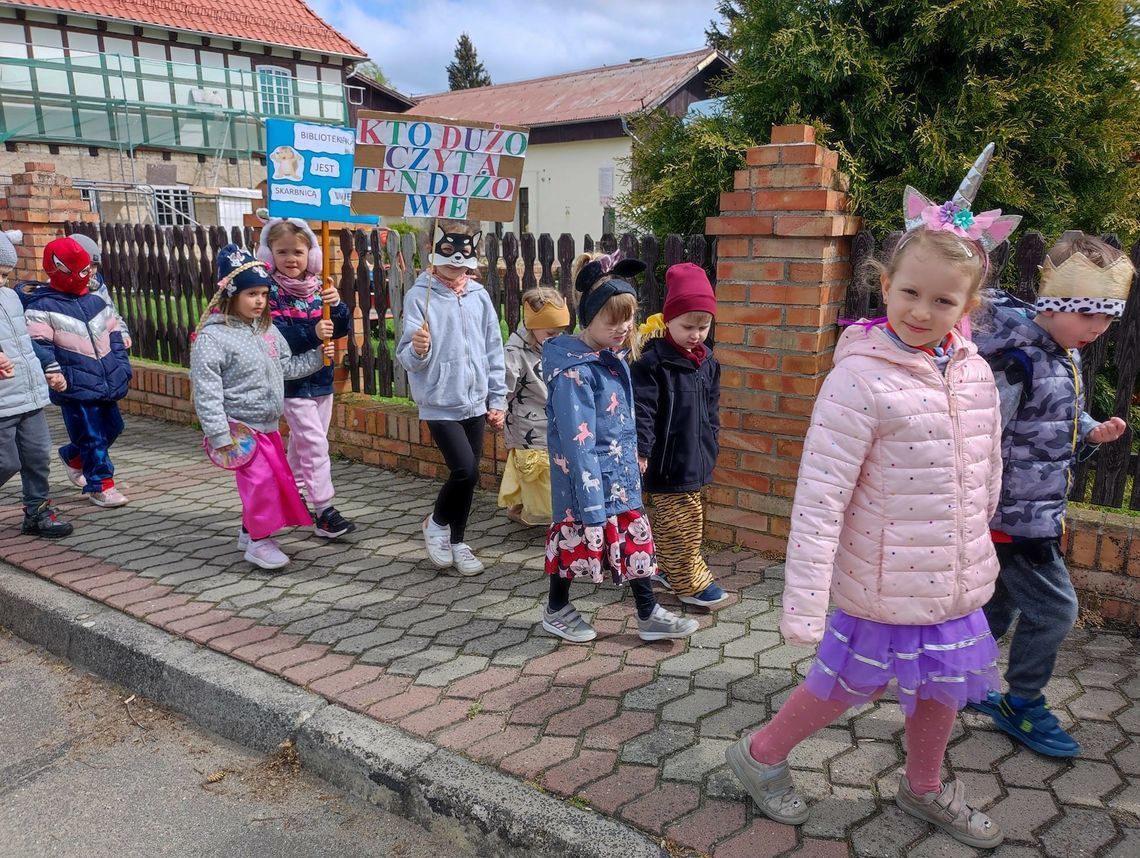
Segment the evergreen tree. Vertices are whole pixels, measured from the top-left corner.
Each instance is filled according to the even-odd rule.
[[[483,65],[478,59],[476,50],[468,34],[464,33],[459,37],[454,53],[455,60],[447,66],[447,70],[450,90],[457,90],[491,85],[491,78]]]
[[[379,65],[372,60],[368,60],[357,64],[353,69],[353,73],[370,79],[382,85],[389,86],[389,81],[382,71]]]
[[[1066,228],[1117,232],[1128,239],[1140,234],[1140,19],[1136,5],[1106,0],[734,0],[720,4],[736,66],[724,85],[727,112],[720,120],[724,156],[750,137],[766,143],[770,125],[801,121],[816,126],[820,141],[841,151],[843,168],[851,175],[859,213],[879,232],[899,227],[902,190],[908,182],[938,200],[951,193],[986,141],[994,140],[998,150],[975,207],[980,210],[996,206],[1025,215],[1025,226],[1054,236]],[[698,120],[665,137],[666,150],[653,153],[635,144],[631,165],[637,191],[627,196],[625,213],[654,229],[663,210],[673,209],[693,220],[694,196],[681,194],[667,201],[654,184],[700,160],[698,150],[707,145],[707,124]],[[705,179],[718,190],[729,189],[740,157],[717,157]],[[706,204],[698,215],[715,214],[715,204]]]

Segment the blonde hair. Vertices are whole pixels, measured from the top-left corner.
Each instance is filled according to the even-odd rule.
[[[1117,261],[1123,255],[1123,252],[1099,238],[1088,235],[1080,231],[1073,230],[1065,232],[1047,253],[1047,257],[1055,266],[1059,266],[1075,254],[1080,253],[1100,268],[1107,268]]]
[[[867,259],[866,266],[877,275],[893,278],[905,257],[924,249],[942,261],[953,266],[970,278],[970,287],[966,303],[970,313],[981,304],[981,293],[988,267],[983,255],[985,251],[974,242],[962,239],[952,233],[927,229],[923,227],[903,234],[886,264],[874,259]],[[878,287],[878,276],[873,285]],[[872,284],[868,282],[866,286],[870,288]]]
[[[529,305],[536,312],[541,310],[544,305],[549,303],[560,309],[567,306],[564,296],[554,288],[540,285],[531,288],[522,293],[521,299]]]
[[[608,324],[614,325],[632,321],[631,330],[624,345],[628,350],[628,360],[633,361],[640,356],[640,346],[636,323],[639,306],[637,296],[626,293],[620,293],[612,296],[601,306],[595,316]],[[576,281],[578,275],[587,264],[604,255],[600,253],[583,253],[574,259],[571,270],[571,278]],[[595,281],[578,299],[580,304],[590,292],[612,279],[623,279],[607,273]]]
[[[267,231],[265,241],[266,246],[271,250],[275,242],[284,238],[299,236],[303,238],[306,244],[312,249],[313,245],[311,237],[307,232],[297,225],[288,220],[282,220],[273,224]]]

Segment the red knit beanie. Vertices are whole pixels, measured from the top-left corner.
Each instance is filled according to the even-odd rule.
[[[666,297],[663,313],[666,322],[690,312],[706,312],[715,317],[717,306],[714,292],[707,275],[701,267],[692,263],[680,263],[669,267],[666,272]]]

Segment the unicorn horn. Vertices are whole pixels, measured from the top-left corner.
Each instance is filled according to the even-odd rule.
[[[995,149],[993,142],[987,144],[966,175],[952,199],[961,208],[969,210],[972,206]]]

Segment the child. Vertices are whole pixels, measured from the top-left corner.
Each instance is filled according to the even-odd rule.
[[[791,519],[781,631],[789,644],[820,647],[806,677],[768,724],[728,748],[727,762],[765,815],[784,824],[801,824],[809,816],[804,800],[794,790],[787,759],[794,746],[835,720],[849,707],[878,699],[893,678],[906,719],[907,761],[895,801],[904,812],[942,827],[951,837],[976,848],[995,848],[1003,838],[998,825],[966,803],[962,782],[940,783],[940,767],[957,711],[969,700],[981,699],[997,680],[997,651],[981,609],[992,593],[998,565],[987,533],[1000,482],[1000,431],[997,392],[988,365],[954,328],[978,303],[988,250],[1006,237],[1020,219],[992,211],[973,216],[969,207],[991,150],[989,146],[951,202],[939,207],[908,186],[904,199],[908,229],[880,277],[887,318],[846,330],[835,351],[835,365],[819,393],[806,437]],[[830,590],[838,608],[825,620]]]
[[[101,270],[101,248],[97,242],[84,234],[80,233],[74,233],[70,236],[77,241],[89,255],[92,261],[92,276],[90,281],[89,290],[93,293],[100,295],[115,312],[125,348],[129,350],[132,344],[130,332],[122,316],[118,311],[114,304]],[[69,477],[76,486],[82,487],[84,483],[81,470],[76,470],[68,468]]]
[[[323,341],[347,336],[349,324],[349,314],[336,289],[321,282],[322,254],[319,242],[307,223],[298,219],[270,219],[261,230],[258,258],[269,266],[274,284],[270,292],[270,306],[273,322],[295,354],[319,347]],[[284,412],[289,429],[287,456],[292,472],[300,477],[315,511],[315,535],[329,540],[352,532],[356,525],[342,516],[332,505],[334,495],[328,444],[328,434],[333,408],[333,368],[322,366],[308,378],[286,380]],[[330,320],[322,320],[322,306],[326,302],[330,308]]]
[[[14,245],[21,242],[22,234],[16,230],[0,232],[0,486],[17,473],[21,476],[24,510],[21,533],[52,538],[64,537],[72,533],[74,526],[58,519],[49,497],[51,446],[50,433],[44,410],[50,400],[44,371],[27,331],[22,301],[13,289],[8,288],[8,279],[18,260]]]
[[[218,290],[202,317],[191,351],[191,380],[195,410],[210,449],[223,450],[232,444],[230,421],[245,423],[257,437],[254,459],[233,471],[242,503],[242,526],[237,543],[247,561],[263,569],[274,570],[287,565],[288,558],[270,536],[281,527],[312,525],[312,519],[298,492],[286,458],[278,428],[284,410],[283,379],[310,376],[321,364],[325,350],[314,348],[296,356],[271,321],[268,296],[272,282],[263,263],[232,243],[220,251],[217,264]]]
[[[578,306],[580,329],[578,336],[561,335],[545,342],[542,361],[550,395],[546,407],[552,484],[552,503],[558,517],[547,532],[545,569],[550,578],[548,604],[543,612],[542,626],[548,632],[572,643],[593,641],[597,634],[569,601],[570,582],[578,576],[599,584],[606,569],[616,584],[630,583],[637,609],[639,637],[646,641],[686,637],[698,629],[697,621],[676,616],[657,604],[649,578],[657,571],[650,521],[643,515],[631,381],[623,350],[632,348],[637,298],[630,277],[645,270],[645,264],[634,260],[621,261],[620,251],[610,255],[581,255],[574,263],[575,288],[581,295]]]
[[[996,726],[1039,753],[1059,757],[1076,756],[1081,748],[1047,707],[1043,692],[1053,673],[1059,647],[1078,617],[1077,599],[1059,547],[1074,460],[1093,454],[1096,445],[1117,440],[1127,428],[1119,416],[1100,424],[1084,412],[1079,349],[1095,341],[1123,312],[1135,272],[1126,255],[1099,240],[1079,232],[1066,232],[1049,252],[1040,273],[1040,285],[1035,309],[1000,291],[994,296],[992,322],[976,335],[979,349],[993,367],[1001,401],[1004,471],[1000,505],[991,526],[1001,569],[996,591],[985,612],[995,639],[1005,635],[1019,612],[1005,677],[1010,691],[1003,696],[995,690],[978,708],[993,717]]]
[[[405,297],[403,331],[395,355],[408,372],[412,396],[449,469],[449,477],[437,496],[433,512],[426,517],[422,527],[428,558],[439,570],[453,567],[462,576],[478,575],[485,568],[463,539],[478,478],[483,449],[484,421],[494,429],[503,428],[506,394],[503,341],[496,312],[486,289],[468,274],[478,269],[477,250],[482,233],[463,221],[447,221],[437,226],[431,258],[432,272],[423,271]]]
[[[58,450],[72,480],[95,505],[102,507],[119,507],[129,502],[116,486],[109,449],[125,426],[117,403],[127,393],[132,372],[117,313],[103,296],[90,291],[92,265],[90,256],[73,237],[62,237],[50,241],[44,249],[43,266],[49,277],[49,284],[28,284],[24,301],[28,331],[46,368],[52,403],[58,404],[71,442]]]
[[[523,320],[505,345],[506,383],[508,394],[504,433],[508,452],[497,504],[507,509],[507,515],[511,520],[530,526],[548,526],[552,516],[546,415],[547,389],[542,370],[542,347],[546,340],[562,332],[570,323],[569,309],[560,293],[550,287],[535,287],[522,295]]]
[[[705,342],[716,311],[716,298],[705,271],[693,263],[680,263],[666,270],[666,299],[663,311],[664,332],[645,341],[642,355],[631,366],[637,418],[638,455],[643,487],[654,507],[653,525],[658,549],[658,560],[667,585],[683,603],[706,607],[717,606],[729,598],[718,585],[701,554],[704,526],[701,488],[710,483],[718,454],[720,365]]]

